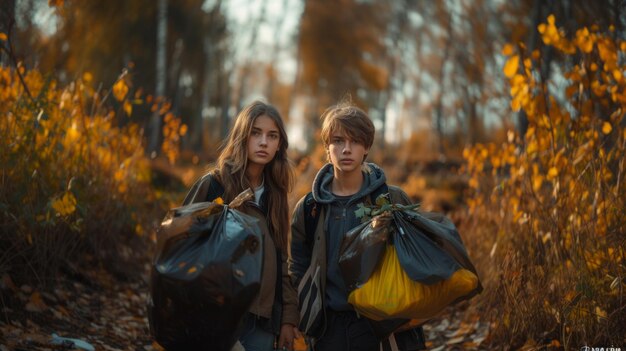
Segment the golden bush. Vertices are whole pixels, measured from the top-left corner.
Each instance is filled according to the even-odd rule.
[[[143,130],[129,119],[133,106],[143,103],[139,94],[132,95],[127,74],[122,74],[109,92],[94,89],[91,84],[91,75],[87,73],[80,79],[63,88],[59,87],[52,77],[42,75],[39,71],[0,67],[0,189],[0,206],[2,210],[2,237],[0,241],[1,252],[13,252],[0,257],[0,272],[25,264],[51,273],[62,262],[71,261],[77,254],[87,252],[99,257],[120,253],[119,245],[127,243],[151,228],[160,204],[159,194],[151,188],[150,160],[146,158],[143,143]],[[164,149],[171,161],[176,158],[178,136],[184,134],[185,126],[172,116],[168,116],[165,127],[167,131]]]
[[[540,71],[542,60],[539,52],[526,53],[522,46],[517,50],[510,44],[503,51],[509,58],[503,70],[511,85],[512,109],[526,113],[529,127],[524,135],[509,131],[508,142],[501,144],[478,144],[464,151],[471,192],[468,203],[471,220],[467,234],[483,246],[478,249],[492,253],[480,258],[480,265],[490,278],[485,300],[494,317],[496,341],[521,346],[529,337],[535,340],[556,339],[567,349],[588,345],[624,344],[626,317],[624,301],[625,276],[626,188],[625,174],[626,136],[626,89],[625,68],[626,42],[615,40],[613,35],[586,28],[579,30],[570,41],[556,25],[552,15],[538,28],[544,42],[573,63],[565,75],[567,87],[563,93],[555,90],[555,81],[542,81]]]

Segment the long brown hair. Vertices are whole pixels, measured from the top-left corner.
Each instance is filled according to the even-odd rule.
[[[263,169],[265,191],[267,192],[268,206],[268,222],[271,234],[276,246],[284,252],[287,252],[289,224],[289,207],[287,195],[292,190],[294,179],[293,168],[287,157],[288,140],[283,121],[277,109],[271,105],[259,101],[255,101],[247,106],[237,115],[235,123],[223,145],[220,155],[212,172],[224,188],[224,199],[227,203],[244,190],[251,186],[245,175],[248,163],[248,142],[254,122],[259,116],[266,116],[273,120],[278,128],[280,136],[279,148],[274,157]]]

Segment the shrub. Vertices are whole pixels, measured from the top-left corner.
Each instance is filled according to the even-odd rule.
[[[89,73],[62,89],[51,76],[43,76],[39,71],[0,67],[0,199],[2,235],[0,239],[0,273],[9,270],[24,274],[27,266],[31,277],[41,277],[57,271],[64,263],[71,262],[85,252],[98,259],[108,258],[115,259],[130,253],[123,246],[147,232],[155,219],[160,219],[163,203],[151,186],[150,161],[144,155],[142,128],[123,117],[130,116],[134,105],[141,103],[139,95],[130,95],[130,83],[126,74],[122,74],[109,93],[93,89]],[[165,126],[170,134],[163,149],[171,157],[176,157],[171,129],[184,134],[184,128],[170,115]]]
[[[491,277],[486,283],[487,292],[483,301],[490,310],[494,321],[494,343],[520,347],[528,337],[537,340],[556,340],[567,349],[578,348],[582,345],[623,345],[626,340],[626,317],[624,301],[625,273],[624,268],[626,195],[625,167],[626,143],[626,85],[624,60],[626,42],[617,42],[611,33],[601,33],[595,28],[583,28],[570,40],[555,26],[554,16],[538,27],[544,41],[573,64],[566,70],[567,88],[564,94],[554,90],[557,82],[541,80],[540,68],[543,60],[538,52],[526,53],[522,47],[517,51],[510,45],[505,46],[503,53],[509,57],[503,71],[510,80],[513,110],[523,110],[528,119],[528,129],[523,136],[510,131],[508,141],[501,145],[476,145],[465,150],[471,195],[468,201],[471,223],[467,231],[481,251],[491,253],[480,258],[483,275]]]

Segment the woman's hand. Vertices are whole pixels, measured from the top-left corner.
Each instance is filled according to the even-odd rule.
[[[295,337],[301,335],[297,328],[291,324],[282,324],[279,337],[278,348],[280,350],[287,350],[292,351],[294,346],[294,341]]]

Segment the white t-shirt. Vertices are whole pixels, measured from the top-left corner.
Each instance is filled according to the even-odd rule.
[[[260,200],[262,195],[264,191],[264,180],[263,178],[261,185],[258,187],[254,189],[255,200],[255,204],[260,205]]]

